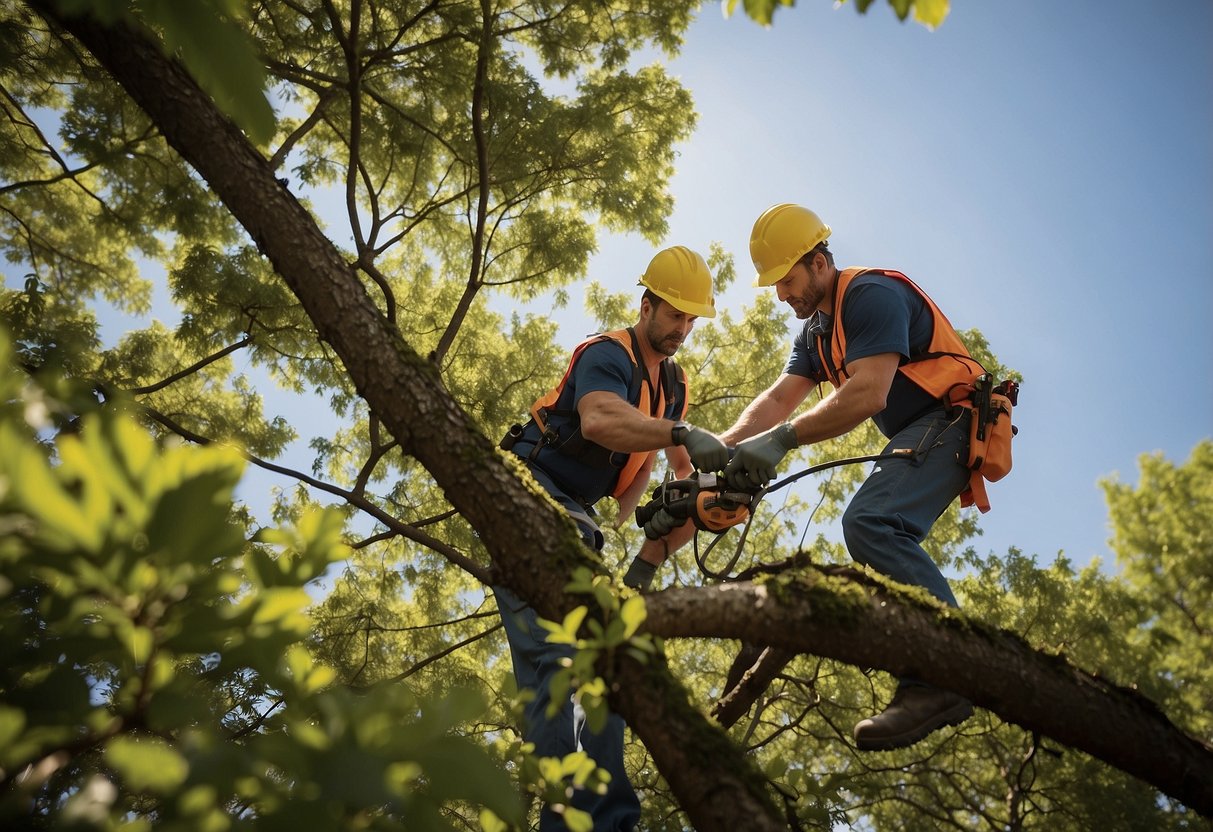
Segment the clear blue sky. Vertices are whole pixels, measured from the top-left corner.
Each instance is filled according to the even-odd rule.
[[[1024,374],[1013,473],[990,489],[994,510],[982,518],[981,552],[1016,546],[1047,561],[1060,550],[1081,564],[1108,553],[1108,515],[1098,479],[1111,475],[1136,483],[1138,455],[1156,450],[1181,463],[1200,439],[1213,436],[1213,21],[1213,5],[1206,1],[1063,3],[1035,0],[954,0],[951,14],[937,32],[897,18],[882,0],[865,14],[821,0],[802,0],[766,30],[741,15],[725,20],[714,2],[705,6],[671,69],[693,93],[701,119],[695,136],[682,148],[673,189],[677,202],[667,242],[702,249],[718,239],[735,255],[740,278],[720,302],[737,309],[752,299],[747,239],[754,219],[770,204],[787,201],[807,204],[831,224],[838,265],[884,266],[905,271],[933,296],[958,328],[979,327],[1003,362]],[[622,291],[654,251],[644,239],[605,238],[589,276]]]

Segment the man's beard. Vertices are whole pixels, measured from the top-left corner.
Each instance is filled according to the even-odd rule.
[[[797,298],[788,298],[787,303],[798,319],[804,320],[808,318],[814,313],[815,309],[805,297],[799,297]]]
[[[825,294],[816,290],[811,283],[806,288],[804,294],[797,297],[789,297],[786,301],[798,319],[804,320],[810,318],[819,308],[824,299]]]
[[[645,335],[652,349],[666,356],[673,356],[681,345],[682,337],[677,331],[670,333],[663,334],[656,320],[652,320],[646,325]]]

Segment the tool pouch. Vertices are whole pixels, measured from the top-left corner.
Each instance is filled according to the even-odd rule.
[[[1017,401],[1018,384],[1008,379],[994,388],[989,375],[983,375],[963,391],[969,394],[955,403],[971,410],[969,454],[966,464],[971,471],[969,486],[961,495],[961,507],[975,505],[983,513],[990,509],[985,483],[1001,480],[1012,469],[1012,438],[1019,431],[1012,423],[1012,410]]]

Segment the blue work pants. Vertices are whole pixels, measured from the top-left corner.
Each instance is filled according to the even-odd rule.
[[[899,582],[923,588],[948,605],[957,607],[957,601],[941,571],[921,545],[935,522],[967,485],[970,473],[966,466],[969,436],[968,412],[950,419],[942,409],[915,420],[893,437],[881,453],[908,448],[920,452],[910,457],[885,459],[877,462],[871,474],[858,490],[843,515],[842,526],[847,549],[853,559]]]
[[[507,588],[495,585],[493,589],[506,631],[518,688],[533,691],[534,697],[524,709],[523,739],[534,744],[536,755],[560,758],[576,751],[583,751],[611,775],[606,794],[599,795],[584,789],[575,789],[569,804],[592,815],[594,832],[627,832],[635,828],[640,816],[640,803],[624,768],[624,720],[611,712],[601,733],[594,733],[587,724],[584,710],[567,695],[555,717],[547,717],[551,679],[562,667],[562,661],[576,652],[570,645],[548,643],[546,630],[539,625],[536,612]],[[582,507],[562,493],[542,472],[534,471],[536,478],[569,512],[577,523],[588,546],[599,550],[603,546],[602,534]],[[567,828],[560,816],[544,805],[540,818],[539,832],[556,832]]]
[[[951,607],[959,606],[946,579],[921,544],[938,518],[966,487],[971,473],[967,467],[970,416],[966,410],[958,417],[950,417],[941,409],[913,421],[890,440],[881,453],[908,448],[918,451],[912,456],[879,460],[844,512],[841,525],[850,557],[899,582],[923,588]],[[899,678],[899,686],[925,684],[911,675]]]

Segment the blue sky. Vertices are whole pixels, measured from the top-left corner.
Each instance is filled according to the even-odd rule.
[[[687,34],[684,51],[668,65],[695,96],[700,126],[681,152],[672,186],[677,202],[667,242],[702,249],[719,240],[734,254],[741,279],[717,302],[738,310],[752,299],[747,239],[754,219],[773,202],[799,202],[816,210],[831,227],[838,265],[884,266],[905,271],[933,296],[957,327],[981,329],[1002,361],[1024,374],[1013,473],[990,489],[994,510],[983,517],[979,550],[1003,552],[1011,545],[1049,561],[1059,550],[1080,563],[1110,555],[1107,510],[1098,480],[1112,475],[1136,483],[1138,455],[1156,450],[1181,463],[1197,442],[1213,432],[1213,133],[1213,4],[1200,0],[1168,2],[953,2],[951,15],[937,31],[899,20],[882,0],[864,14],[820,0],[802,0],[766,30],[739,14],[727,21],[711,2]],[[655,250],[638,237],[610,237],[590,265],[590,277],[622,292]]]

